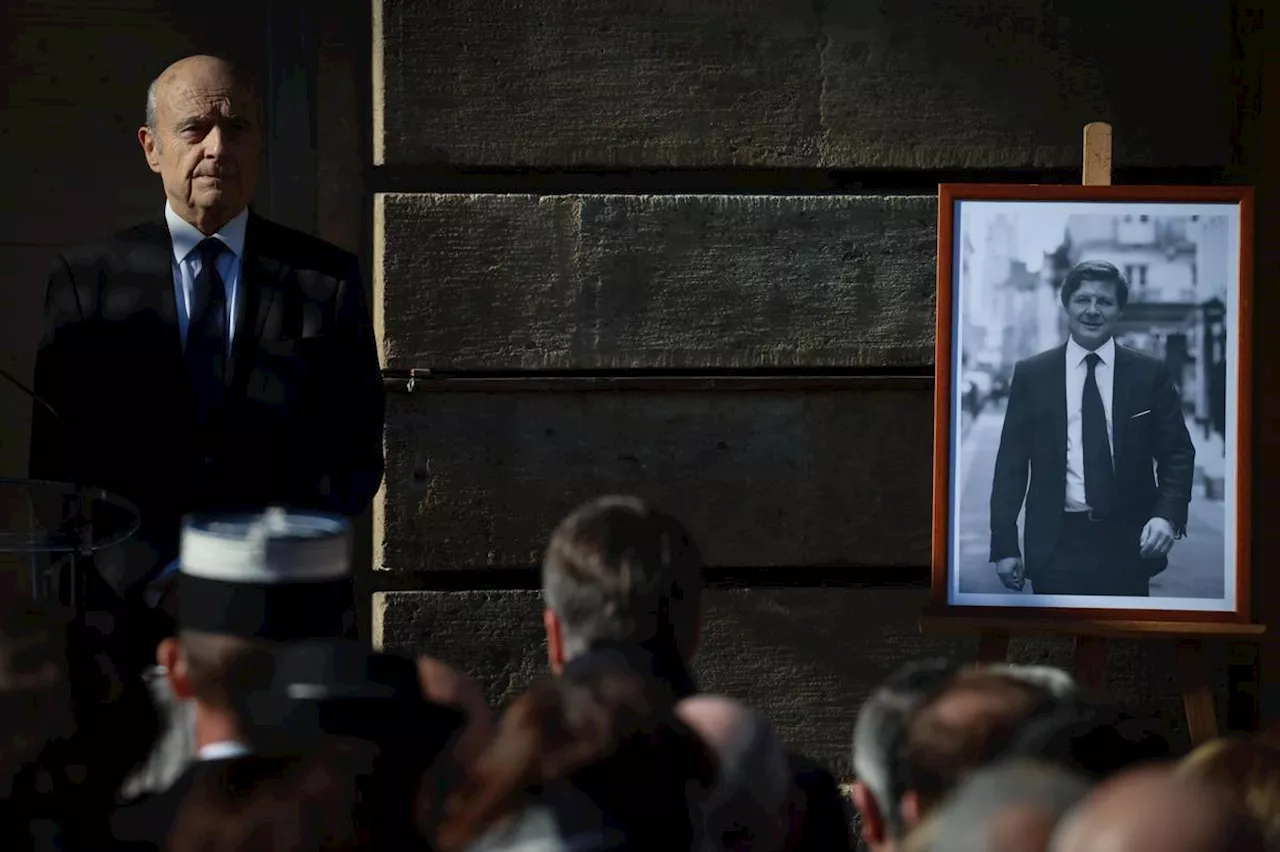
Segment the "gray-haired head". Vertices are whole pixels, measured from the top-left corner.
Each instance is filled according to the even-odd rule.
[[[1072,676],[1059,668],[1048,666],[1005,663],[987,664],[984,669],[993,673],[1009,676],[1037,686],[1058,698],[1065,699],[1076,697],[1080,692],[1078,684]]]
[[[702,583],[702,556],[688,529],[677,519],[632,496],[616,495],[595,499],[573,510],[553,531],[542,564],[542,589],[546,607],[559,619],[566,660],[579,655],[599,641],[672,644],[682,660],[689,660],[696,650]]]
[[[903,739],[910,714],[933,692],[943,684],[959,669],[945,659],[928,659],[909,663],[898,670],[868,698],[861,708],[854,728],[852,761],[857,778],[874,797],[885,820],[889,836],[899,839],[905,832],[900,806],[903,781],[898,770],[899,761],[897,753]]]
[[[933,850],[940,852],[1044,852],[1059,821],[1089,793],[1090,785],[1084,778],[1061,769],[1023,760],[991,766],[976,771],[932,814],[922,830],[925,836],[906,843],[910,852]]]
[[[771,852],[782,849],[786,842],[788,830],[787,811],[791,779],[785,748],[767,722],[749,707],[726,697],[700,694],[683,700],[677,705],[677,713],[716,754],[719,771],[717,787],[704,807],[706,833],[713,848],[724,850],[751,850],[755,852]]]
[[[907,830],[901,811],[900,802],[908,781],[902,777],[900,749],[903,745],[909,720],[916,709],[946,684],[960,668],[944,658],[909,662],[877,689],[863,705],[855,725],[853,741],[853,764],[857,778],[875,798],[891,838],[900,839]],[[1078,693],[1074,679],[1060,669],[1046,666],[1001,663],[985,666],[984,670],[1026,682],[1064,700]]]

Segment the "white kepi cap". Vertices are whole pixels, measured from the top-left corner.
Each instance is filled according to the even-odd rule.
[[[350,603],[351,531],[349,522],[341,516],[310,512],[297,512],[274,507],[261,513],[186,518],[181,535],[178,586],[178,628],[265,639],[286,640],[340,635],[342,620]]]

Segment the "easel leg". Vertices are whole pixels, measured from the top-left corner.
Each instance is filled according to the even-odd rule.
[[[1204,675],[1203,659],[1200,642],[1195,640],[1179,640],[1177,650],[1184,706],[1191,742],[1194,747],[1216,738],[1219,734],[1214,697]]]
[[[977,657],[977,661],[979,665],[1007,662],[1010,638],[1007,633],[982,633],[980,636]]]
[[[1101,637],[1091,636],[1077,636],[1075,640],[1075,651],[1074,666],[1076,680],[1080,685],[1093,692],[1100,693],[1104,690],[1107,659],[1107,640]]]

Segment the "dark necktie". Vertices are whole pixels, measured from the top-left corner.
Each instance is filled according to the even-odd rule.
[[[201,256],[201,268],[194,281],[189,316],[186,356],[189,372],[194,384],[202,422],[220,406],[224,381],[228,329],[225,284],[217,269],[217,259],[226,246],[216,238],[207,238],[196,247]]]
[[[1096,515],[1107,515],[1114,503],[1115,479],[1111,449],[1104,406],[1096,379],[1095,370],[1101,358],[1095,353],[1089,353],[1086,357],[1088,371],[1082,394],[1082,442],[1086,501]]]

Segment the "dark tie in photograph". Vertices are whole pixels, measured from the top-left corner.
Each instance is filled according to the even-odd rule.
[[[1096,379],[1096,367],[1101,358],[1095,353],[1089,353],[1086,357],[1088,371],[1082,394],[1082,440],[1086,501],[1096,515],[1105,516],[1112,509],[1114,498],[1114,470],[1104,406]]]
[[[193,285],[186,349],[186,359],[197,397],[201,422],[220,407],[224,385],[228,322],[225,284],[216,267],[218,257],[225,248],[224,244],[215,238],[207,238],[196,247],[201,256],[201,267]]]

